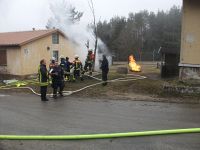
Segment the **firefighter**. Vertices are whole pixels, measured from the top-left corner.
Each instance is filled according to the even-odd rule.
[[[103,58],[100,69],[102,70],[102,81],[103,81],[105,82],[101,85],[106,86],[107,84],[107,77],[109,70],[109,65],[108,61],[105,54],[104,56],[103,54]]]
[[[43,59],[40,61],[40,65],[38,69],[38,73],[40,85],[41,101],[48,101],[48,99],[46,97],[47,90],[48,80],[48,72],[46,66],[46,61],[47,60]]]
[[[79,56],[77,55],[75,55],[75,60],[73,61],[72,68],[74,69],[73,74],[73,81],[77,80],[78,78],[79,76],[82,82],[83,81],[82,72],[82,62],[79,60]]]
[[[60,57],[60,65],[65,71],[66,66],[66,62],[64,57]]]
[[[65,77],[67,81],[70,81],[70,71],[72,64],[69,60],[69,57],[66,57],[66,77]]]
[[[64,72],[65,78],[66,76],[66,61],[63,55],[62,57],[61,55],[60,60],[60,65],[62,68]]]
[[[84,72],[88,72],[88,67],[89,69],[89,74],[92,75],[92,69],[94,58],[93,51],[94,50],[90,49],[89,48],[87,58],[86,59],[84,68]]]
[[[65,79],[68,81],[70,81],[70,68],[72,64],[72,63],[69,62],[69,58],[68,57],[64,58],[62,55],[60,59],[61,59],[60,67],[61,66],[62,67],[64,71]]]
[[[52,71],[50,75],[51,75],[52,79],[53,96],[54,99],[58,98],[57,97],[57,91],[59,87],[59,92],[60,96],[63,96],[63,90],[65,85],[64,82],[64,71],[60,65],[59,66],[57,61],[56,61]]]

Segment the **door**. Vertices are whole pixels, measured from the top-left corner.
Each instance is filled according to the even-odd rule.
[[[53,51],[53,56],[56,60],[57,62],[59,57],[59,52],[56,50]]]

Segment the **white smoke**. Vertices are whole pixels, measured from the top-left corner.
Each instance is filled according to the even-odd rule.
[[[66,35],[73,44],[75,49],[75,52],[79,55],[80,59],[83,63],[86,58],[88,51],[86,46],[85,45],[88,40],[89,40],[90,44],[90,49],[94,49],[95,37],[94,39],[93,31],[92,29],[88,27],[89,22],[86,24],[80,20],[80,22],[73,23],[73,22],[71,19],[71,17],[70,8],[73,7],[69,2],[70,1],[66,1],[62,0],[63,1],[57,1],[56,3],[52,3],[50,4],[50,8],[52,15],[49,22],[51,24],[47,24],[52,28],[54,27],[58,29],[59,29],[66,34]],[[98,70],[99,68],[99,61],[102,57],[102,53],[103,54],[109,55],[108,49],[106,47],[104,43],[99,39],[98,38],[99,44],[98,42],[98,46],[96,58],[95,69]]]
[[[98,69],[100,65],[99,63],[100,63],[103,57],[103,55],[107,55],[106,56],[109,62],[110,67],[112,64],[112,55],[109,50],[105,44],[106,43],[101,42],[103,41],[99,39],[98,42],[97,56],[97,60],[98,60],[95,65],[95,69],[96,67]]]
[[[69,2],[65,1],[57,1],[55,2],[50,4],[50,8],[52,16],[51,17],[48,26],[51,28],[55,27],[55,28],[59,29],[63,32],[65,33],[65,34],[72,43],[75,48],[76,53],[77,53],[82,61],[84,60],[87,54],[87,49],[85,45],[86,41],[92,37],[92,33],[91,35],[90,32],[87,31],[87,26],[86,26],[80,23],[82,22],[73,23],[73,22],[71,19],[71,15],[70,10],[72,6]]]

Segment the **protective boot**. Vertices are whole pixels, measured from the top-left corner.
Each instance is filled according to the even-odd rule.
[[[57,95],[55,94],[53,94],[53,98],[56,99],[57,99]]]
[[[62,98],[64,96],[62,91],[60,91],[59,94]]]
[[[53,98],[56,99],[57,99],[57,89],[53,89]]]

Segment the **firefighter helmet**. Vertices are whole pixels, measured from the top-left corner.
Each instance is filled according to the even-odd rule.
[[[77,55],[74,56],[75,60],[76,59],[80,57]]]

